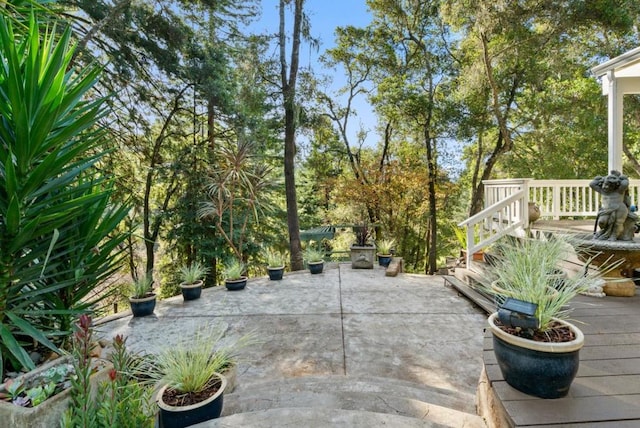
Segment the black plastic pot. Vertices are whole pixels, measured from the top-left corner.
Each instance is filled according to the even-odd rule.
[[[384,255],[378,254],[378,259],[379,265],[386,268],[387,267],[388,267],[392,259],[392,255]]]
[[[156,295],[152,294],[148,296],[143,298],[130,298],[129,300],[132,313],[134,317],[142,317],[147,316],[153,314],[155,308],[156,302]]]
[[[579,351],[584,341],[584,337],[580,331],[575,341],[562,343],[552,343],[536,342],[510,335],[505,332],[497,333],[493,320],[496,314],[490,316],[490,324],[493,334],[493,343],[495,356],[505,381],[510,385],[521,392],[541,398],[551,399],[564,397],[568,394],[571,384],[577,373],[579,366]],[[574,325],[567,324],[574,332],[579,331]]]
[[[203,282],[200,280],[193,284],[180,283],[180,285],[184,301],[199,299],[201,295]]]
[[[158,418],[158,428],[181,428],[197,424],[208,420],[217,418],[221,416],[223,405],[223,394],[227,384],[226,377],[219,375],[222,383],[218,391],[211,397],[206,400],[196,404],[188,406],[172,406],[168,405],[162,400],[163,394],[167,387],[165,385],[158,393],[158,405],[159,409]]]
[[[320,262],[309,262],[307,263],[309,270],[311,274],[318,274],[323,272],[323,270],[324,262],[322,261]]]
[[[225,285],[228,290],[232,291],[236,291],[244,289],[247,283],[247,279],[246,277],[242,277],[242,278],[234,280],[225,279]]]
[[[271,280],[282,280],[284,272],[285,267],[276,268],[269,267],[267,268],[268,272],[269,278]]]

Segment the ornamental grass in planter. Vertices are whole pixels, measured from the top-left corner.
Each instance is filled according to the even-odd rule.
[[[270,280],[281,280],[283,277],[286,261],[286,257],[283,253],[272,250],[267,250],[265,254],[267,265],[267,269]]]
[[[564,277],[562,283],[558,283],[558,267],[573,251],[573,247],[566,240],[556,238],[546,241],[529,239],[517,240],[501,244],[493,265],[488,270],[490,281],[482,286],[485,292],[495,296],[500,305],[508,298],[535,304],[534,324],[529,327],[506,326],[499,318],[500,309],[489,317],[489,325],[493,335],[494,352],[505,381],[513,387],[525,393],[543,398],[557,398],[566,396],[579,367],[579,351],[584,343],[584,337],[579,328],[567,321],[572,309],[568,304],[576,295],[587,291],[600,281],[601,273],[593,271]]]
[[[324,262],[324,251],[316,248],[309,245],[305,250],[303,255],[304,259],[307,263],[308,268],[311,274],[318,274],[323,272]]]
[[[395,244],[395,239],[390,239],[388,240],[381,240],[376,243],[377,254],[379,263],[379,265],[384,267],[388,267],[393,257],[392,252],[393,247]]]
[[[225,285],[228,290],[233,291],[241,290],[245,288],[247,282],[247,278],[244,274],[246,269],[244,263],[237,259],[238,258],[233,258],[224,265],[223,271],[223,275],[225,279]]]
[[[136,280],[134,282],[131,287],[131,295],[129,299],[131,310],[134,317],[141,317],[151,315],[154,311],[156,303],[156,295],[152,290],[152,281],[150,277],[145,274],[141,276]]]
[[[219,417],[222,411],[224,394],[229,385],[227,377],[224,373],[232,371],[237,362],[239,350],[255,342],[253,335],[249,334],[236,339],[232,338],[225,339],[225,326],[215,325],[197,331],[193,337],[183,339],[179,344],[167,348],[142,369],[153,380],[157,381],[162,385],[156,396],[159,408],[158,421],[160,428],[181,428]]]
[[[205,276],[210,270],[204,266],[200,262],[196,261],[189,265],[182,266],[179,271],[181,281],[180,286],[182,293],[184,301],[198,299],[201,295],[204,275]]]

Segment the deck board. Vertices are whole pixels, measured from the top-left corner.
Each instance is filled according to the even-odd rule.
[[[585,335],[585,346],[580,352],[580,368],[568,396],[560,399],[546,400],[526,395],[514,389],[504,382],[493,353],[493,345],[490,332],[485,335],[483,354],[487,376],[497,397],[502,403],[513,426],[519,428],[586,428],[640,427],[640,296],[626,298],[606,297],[601,299],[579,296],[571,303],[575,309],[572,316]]]

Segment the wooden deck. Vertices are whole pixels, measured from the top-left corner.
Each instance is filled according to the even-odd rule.
[[[494,356],[491,334],[487,332],[484,348],[484,359],[487,376],[497,397],[504,407],[511,427],[577,428],[582,427],[605,428],[640,428],[640,296],[631,297],[612,297],[598,298],[579,296],[571,303],[575,309],[572,316],[585,335],[585,345],[580,354],[580,368],[567,397],[551,400],[540,399],[526,395],[512,388],[504,381]]]

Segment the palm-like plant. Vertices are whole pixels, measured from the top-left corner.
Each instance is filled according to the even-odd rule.
[[[210,182],[208,186],[208,200],[204,202],[198,212],[200,218],[210,218],[214,221],[216,228],[228,244],[235,257],[244,261],[244,252],[246,244],[246,239],[252,225],[257,224],[260,214],[265,208],[264,202],[272,184],[269,180],[270,168],[259,162],[255,162],[252,143],[247,142],[240,142],[232,147],[221,146],[218,161],[219,167],[211,173]]]
[[[4,363],[10,354],[16,365],[33,368],[34,364],[21,344],[27,336],[56,351],[59,338],[70,335],[73,318],[105,296],[95,297],[91,294],[98,283],[113,272],[121,254],[117,248],[125,236],[112,233],[127,211],[126,207],[115,207],[110,203],[111,183],[93,167],[105,153],[102,144],[103,132],[95,126],[102,113],[103,100],[87,101],[83,100],[98,78],[101,71],[93,66],[77,71],[71,65],[73,50],[70,45],[71,33],[67,28],[61,35],[53,28],[41,32],[35,16],[31,15],[26,32],[14,31],[12,23],[0,15],[0,163],[0,338],[0,371],[4,371]]]

